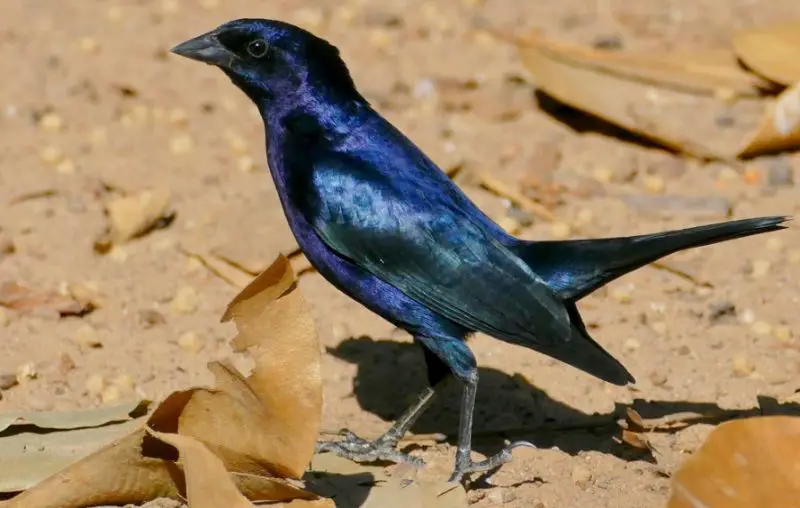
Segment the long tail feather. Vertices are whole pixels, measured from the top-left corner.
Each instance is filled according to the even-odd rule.
[[[774,216],[733,221],[652,234],[619,238],[542,242],[521,242],[511,249],[526,263],[564,300],[576,301],[622,275],[668,255],[682,250],[763,233],[785,229],[784,223],[791,217]]]

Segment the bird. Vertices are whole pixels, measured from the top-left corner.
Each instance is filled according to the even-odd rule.
[[[494,470],[511,460],[514,448],[534,446],[526,441],[513,441],[499,452],[483,460],[473,460],[471,446],[474,405],[479,380],[477,362],[465,340],[478,331],[505,342],[537,351],[610,383],[621,386],[636,381],[629,371],[589,335],[576,302],[618,277],[677,251],[783,229],[789,216],[773,216],[745,219],[643,235],[599,239],[524,241],[509,234],[482,211],[422,150],[371,106],[358,89],[336,46],[304,29],[279,20],[236,19],[173,47],[172,53],[219,68],[256,105],[264,124],[267,161],[288,225],[311,265],[340,291],[410,335],[423,349],[429,385],[383,435],[371,442],[344,428],[338,440],[317,443],[318,452],[331,452],[358,462],[383,460],[421,465],[421,459],[396,450],[399,441],[429,405],[442,385],[455,379],[462,386],[455,462],[449,482],[461,482],[468,474]]]

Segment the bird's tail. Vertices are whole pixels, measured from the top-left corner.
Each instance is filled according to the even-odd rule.
[[[682,250],[753,235],[785,229],[783,224],[791,217],[776,216],[733,221],[652,234],[619,238],[541,242],[522,242],[510,248],[562,298],[568,301],[576,301],[622,275],[668,255]]]

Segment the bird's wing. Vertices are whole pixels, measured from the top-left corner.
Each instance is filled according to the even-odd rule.
[[[571,335],[569,317],[563,303],[523,262],[457,209],[450,207],[447,199],[421,181],[418,186],[379,176],[369,170],[369,164],[354,158],[328,157],[316,163],[308,183],[296,196],[307,219],[320,237],[330,248],[445,317],[470,329],[483,332],[501,339],[535,348],[537,344],[546,345],[569,339]]]

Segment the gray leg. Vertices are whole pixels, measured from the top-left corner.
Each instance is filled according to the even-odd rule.
[[[348,459],[360,462],[369,462],[379,460],[384,460],[394,462],[406,462],[419,466],[423,465],[422,460],[404,453],[400,452],[395,449],[400,440],[424,412],[433,400],[435,393],[435,387],[428,387],[420,393],[416,402],[404,412],[384,434],[374,441],[368,441],[363,439],[346,429],[341,430],[342,440],[333,442],[321,442],[317,444],[316,452],[331,452]]]
[[[471,457],[471,443],[474,409],[478,380],[478,373],[476,368],[469,376],[462,380],[464,384],[460,416],[458,443],[454,471],[448,481],[453,482],[459,482],[465,474],[492,470],[510,461],[512,457],[511,451],[517,447],[535,447],[531,443],[524,441],[512,442],[497,454],[482,461],[474,462]]]

